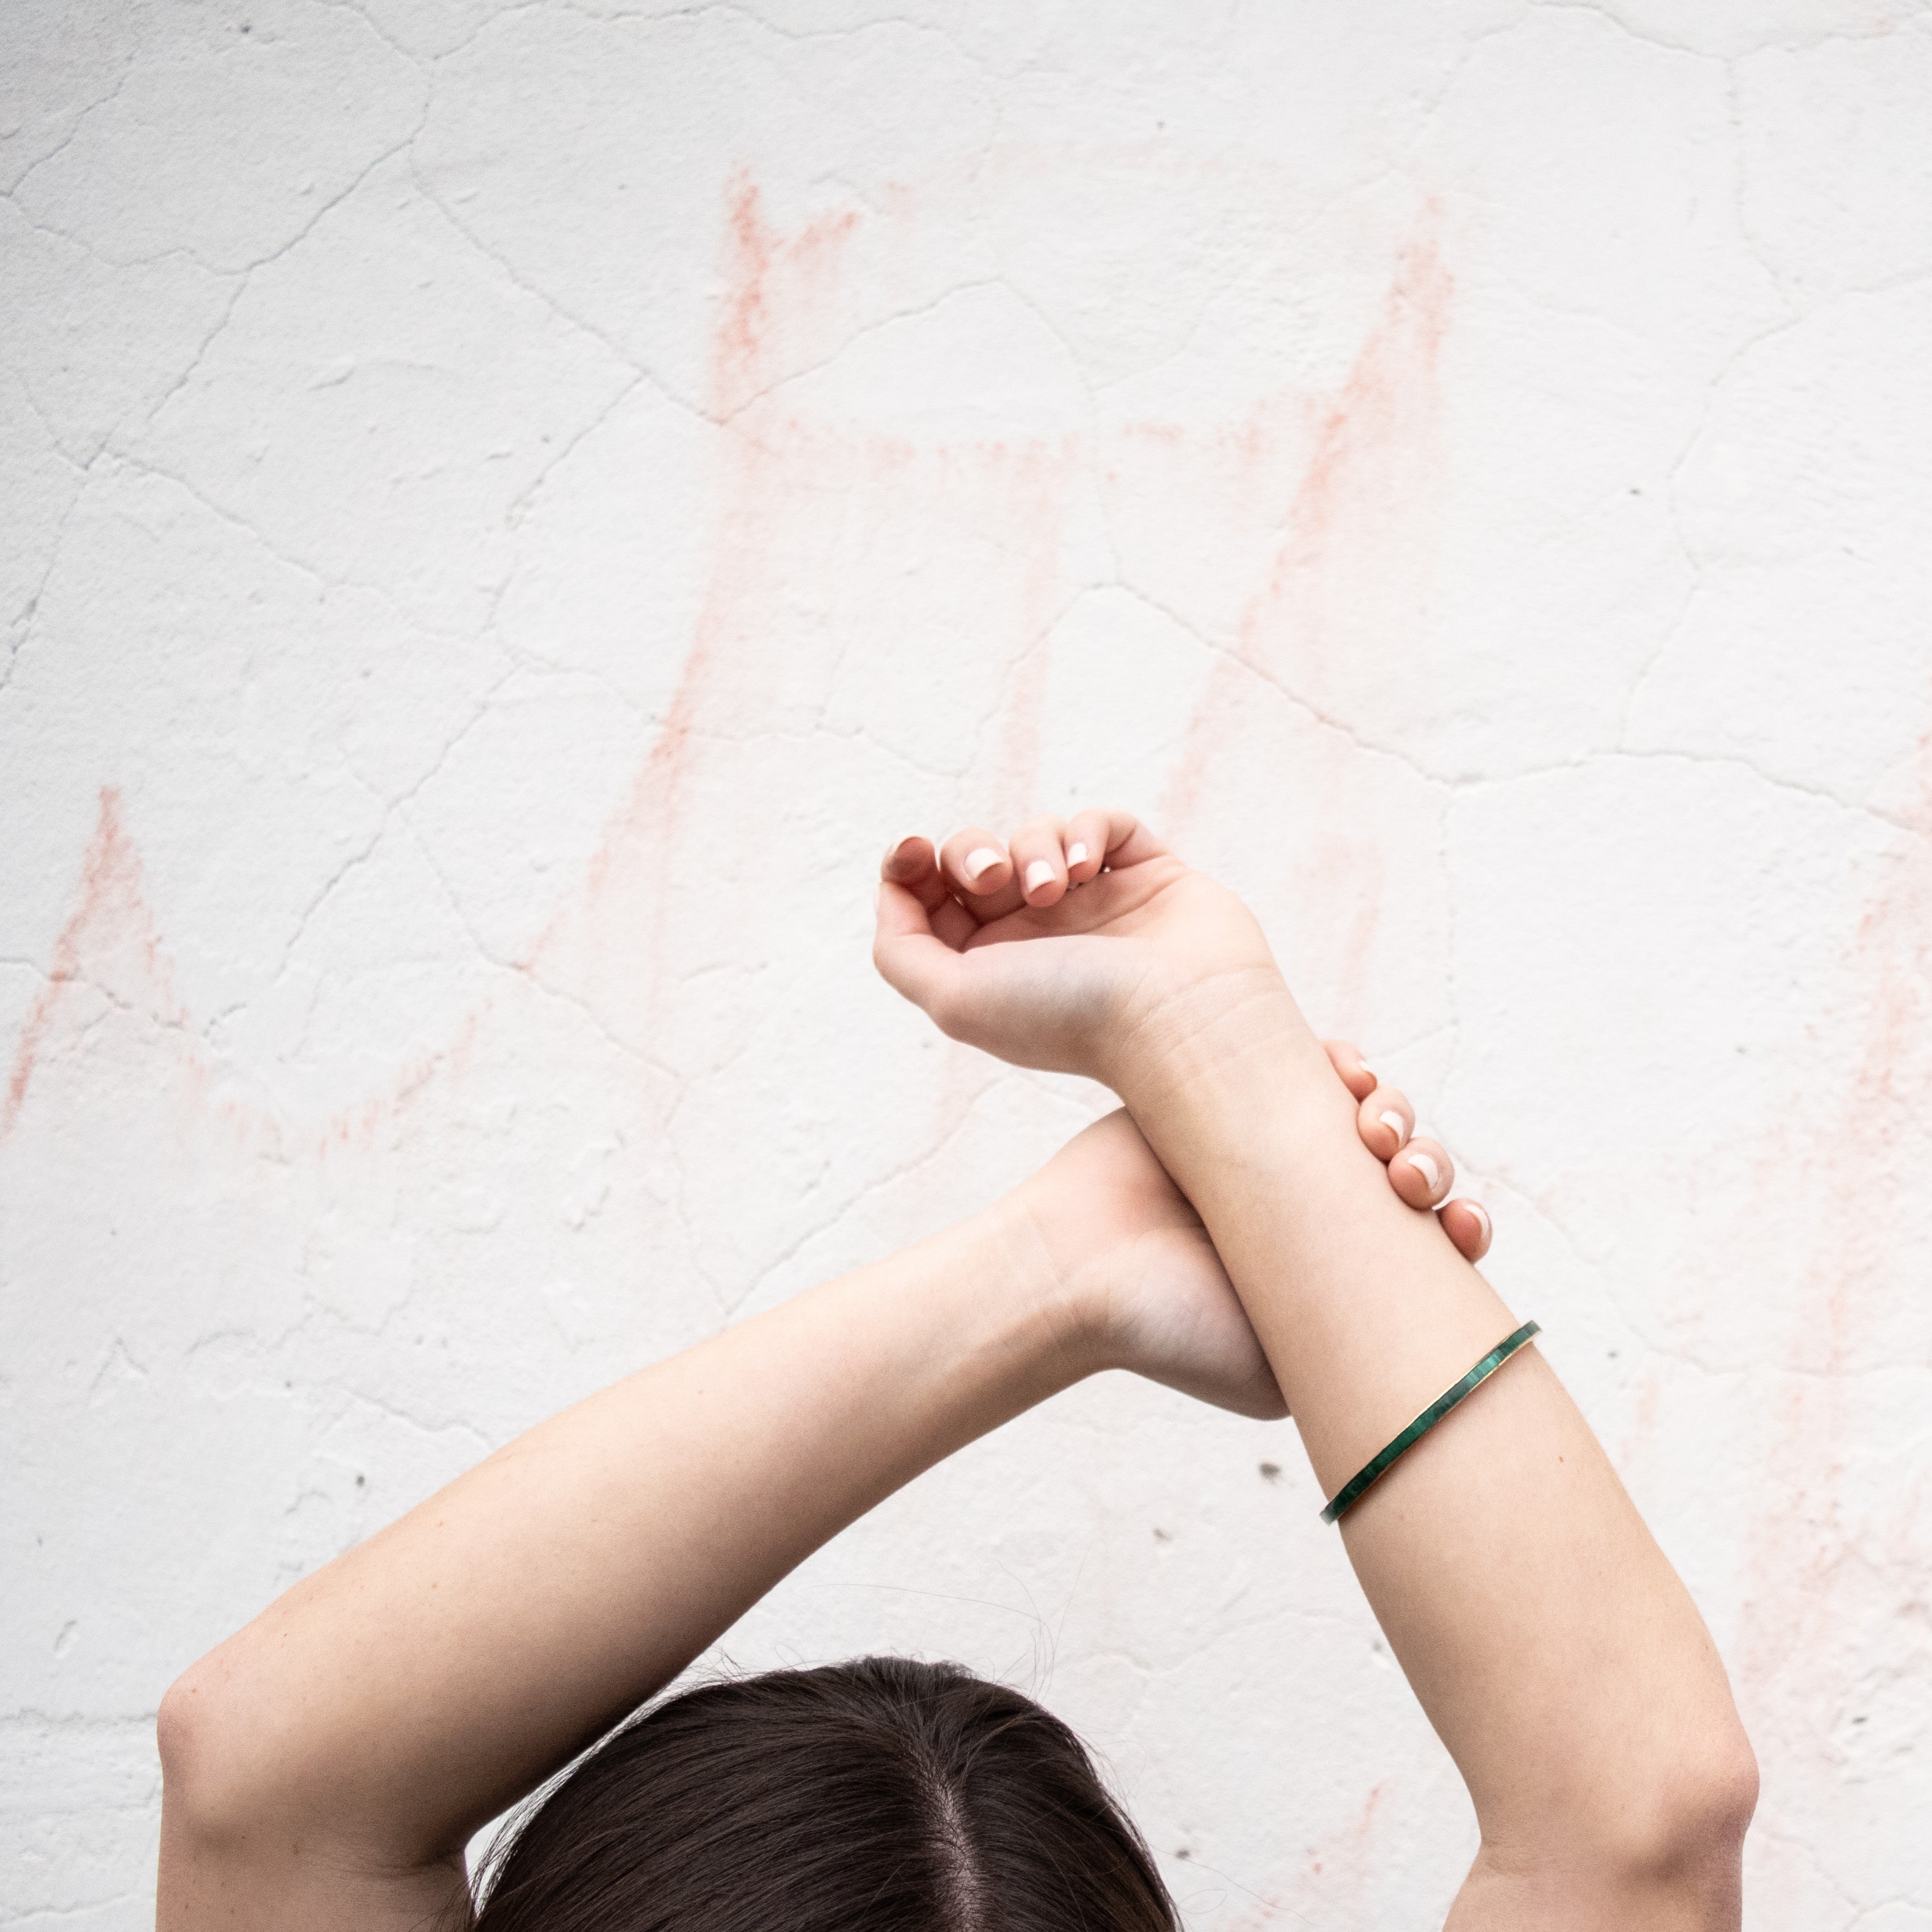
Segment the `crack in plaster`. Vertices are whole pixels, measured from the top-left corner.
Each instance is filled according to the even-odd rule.
[[[446,741],[433,764],[414,783],[383,804],[380,818],[363,848],[348,855],[326,880],[298,918],[296,928],[286,941],[269,983],[272,988],[280,985],[296,950],[314,915],[344,880],[372,857],[397,816],[441,772],[451,755],[488,712],[492,700],[515,674],[508,668],[473,702],[470,714]],[[448,882],[424,848],[412,824],[405,828],[448,892]],[[458,909],[466,929],[474,932]],[[489,956],[478,941],[478,952]]]
[[[995,1073],[970,1096],[952,1121],[928,1148],[886,1171],[873,1175],[824,1220],[808,1227],[765,1263],[752,1282],[728,1304],[726,1313],[731,1316],[756,1295],[771,1277],[790,1263],[807,1244],[823,1234],[836,1231],[861,1204],[888,1186],[916,1172],[940,1156],[964,1130],[986,1096],[1010,1084],[1009,1078]]]
[[[21,655],[34,636],[40,604],[58,562],[69,528],[86,492],[88,470],[83,470],[50,544],[47,562],[32,594],[9,626],[18,633],[10,640],[4,669],[0,671],[0,694],[4,694],[12,680]]]
[[[844,26],[800,27],[785,25],[752,8],[720,0],[702,5],[630,13],[601,10],[581,0],[563,0],[566,10],[604,27],[636,24],[646,30],[667,23],[724,18],[764,32],[793,46],[852,39],[888,28],[896,28],[920,38],[939,39],[984,76],[989,72],[986,62],[964,46],[938,22],[920,20],[896,14],[880,15]]]
[[[886,329],[928,316],[958,295],[1006,285],[1001,277],[972,278],[949,287],[930,299],[860,325],[843,342],[820,359],[777,377],[720,415],[707,415],[707,418],[722,427],[730,427],[758,404],[780,394],[795,383],[832,368],[853,350]]]
[[[78,136],[84,124],[99,110],[111,104],[118,98],[135,70],[136,53],[130,48],[125,55],[122,71],[110,91],[81,110],[76,116],[72,126],[55,147],[28,165],[0,194],[0,198],[10,201],[38,170],[64,152]]]
[[[1371,740],[1340,718],[1327,713],[1290,686],[1279,673],[1244,654],[1238,646],[1213,637],[1149,591],[1130,580],[1123,579],[1116,585],[1096,587],[1116,588],[1176,626],[1199,646],[1240,673],[1248,675],[1286,701],[1312,723],[1337,735],[1360,754],[1388,758],[1405,766],[1426,784],[1453,788],[1462,780],[1431,770],[1402,749]]]
[[[634,380],[646,380],[663,389],[653,373],[628,355],[608,332],[574,310],[545,289],[522,275],[508,259],[488,246],[428,184],[412,152],[411,157],[411,178],[425,202],[446,222],[453,234],[504,275],[515,287],[538,302],[556,320],[600,346],[616,362],[632,373]],[[688,410],[693,406],[668,390],[662,391],[667,400]]]
[[[1889,38],[1899,32],[1912,30],[1916,22],[1925,17],[1927,10],[1922,4],[1916,14],[1903,20],[1874,25],[1864,32],[1834,26],[1821,28],[1809,35],[1801,34],[1766,41],[1736,57],[1748,58],[1772,51],[1802,55],[1835,43],[1856,44]],[[1661,38],[1633,26],[1606,8],[1585,0],[1531,0],[1532,6],[1546,11],[1586,14],[1597,16],[1638,44],[1697,59],[1724,60],[1726,57]]]

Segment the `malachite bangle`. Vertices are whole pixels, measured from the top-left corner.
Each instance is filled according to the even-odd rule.
[[[1410,1448],[1540,1332],[1540,1324],[1532,1321],[1525,1323],[1479,1360],[1465,1376],[1423,1411],[1337,1492],[1320,1512],[1324,1522],[1334,1523]]]

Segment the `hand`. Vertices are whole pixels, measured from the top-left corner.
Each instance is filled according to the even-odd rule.
[[[1077,1326],[1096,1341],[1101,1359],[1222,1408],[1268,1420],[1287,1413],[1274,1375],[1200,1220],[1123,1109],[1103,1118],[1073,1139],[1010,1198],[1047,1252],[1052,1270],[1076,1308]],[[1352,1046],[1326,1042],[1336,1072],[1360,1102],[1358,1126],[1365,1144],[1387,1164],[1395,1192],[1412,1207],[1431,1208],[1447,1193],[1454,1173],[1448,1156],[1433,1140],[1411,1140],[1413,1114],[1400,1091],[1380,1086]],[[1461,1199],[1436,1210],[1453,1244],[1473,1263],[1487,1251],[1492,1235],[1487,1216],[1477,1204]]]
[[[922,836],[901,840],[883,863],[874,963],[890,985],[923,1009],[946,1034],[1016,1064],[1084,1074],[1129,1092],[1136,1066],[1196,1030],[1238,1010],[1246,1039],[1285,1028],[1306,1046],[1302,1062],[1318,1070],[1320,1060],[1254,918],[1232,892],[1186,867],[1130,815],[1090,809],[1068,822],[1034,819],[1006,846],[978,829],[956,834],[938,854]]]
[[[1414,1111],[1400,1090],[1383,1086],[1353,1045],[1328,1040],[1322,1043],[1335,1071],[1358,1104],[1357,1124],[1361,1141],[1386,1166],[1391,1186],[1400,1198],[1412,1208],[1433,1210],[1454,1247],[1472,1264],[1482,1260],[1491,1246],[1493,1230],[1486,1210],[1472,1199],[1446,1199],[1454,1179],[1454,1165],[1440,1143],[1431,1137],[1414,1137]]]

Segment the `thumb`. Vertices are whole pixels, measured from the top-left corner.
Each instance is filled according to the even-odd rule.
[[[960,956],[934,934],[926,910],[911,890],[886,880],[880,886],[872,960],[882,977],[898,993],[926,1012],[945,1031],[951,1032],[946,1016],[956,998],[964,964]]]

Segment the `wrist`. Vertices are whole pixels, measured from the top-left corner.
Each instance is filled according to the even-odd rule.
[[[1057,1237],[1064,1222],[1056,1210],[1050,1177],[1039,1172],[954,1231],[969,1244],[970,1318],[980,1345],[996,1354],[1024,1390],[1029,1406],[1106,1367],[1105,1311],[1085,1279],[1088,1274]]]
[[[1150,990],[1136,1016],[1121,1028],[1109,1053],[1106,1077],[1138,1118],[1179,1108],[1223,1111],[1250,1095],[1265,1097],[1271,1112],[1294,1106],[1304,1096],[1325,1096],[1336,1084],[1333,1067],[1277,969],[1270,964],[1245,966]]]

